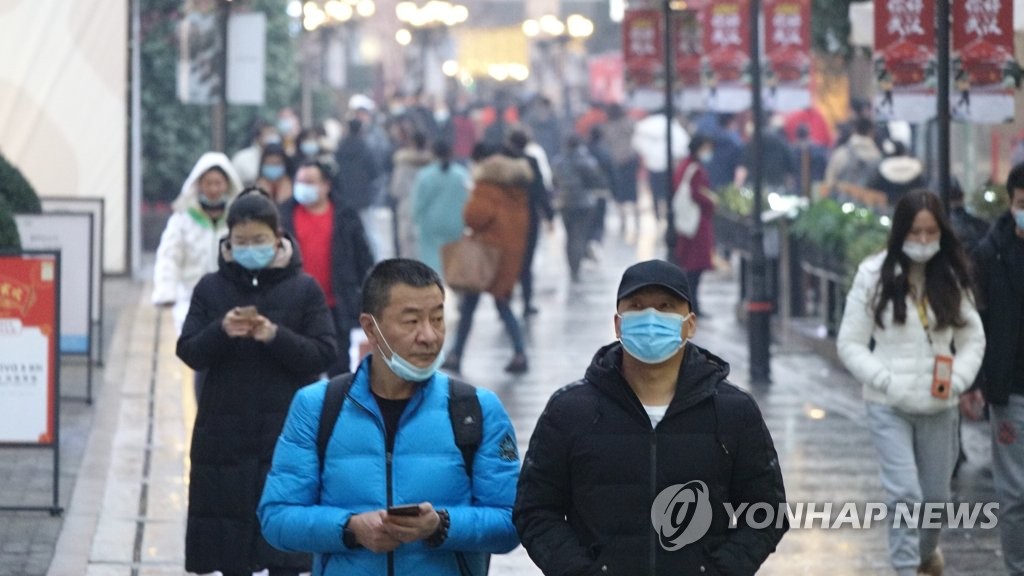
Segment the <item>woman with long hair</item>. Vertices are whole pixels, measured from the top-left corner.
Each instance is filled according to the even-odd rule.
[[[950,479],[958,452],[958,396],[969,388],[980,368],[986,339],[972,293],[967,256],[948,221],[938,197],[924,189],[905,194],[896,205],[887,250],[865,259],[860,265],[848,297],[837,340],[838,353],[845,366],[862,385],[868,423],[880,461],[881,482],[886,492],[891,515],[899,504],[912,510],[915,504],[950,502]],[[943,560],[938,544],[941,528],[894,524],[889,530],[889,561],[899,575],[942,574]]]

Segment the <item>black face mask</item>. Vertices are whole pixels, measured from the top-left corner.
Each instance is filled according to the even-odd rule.
[[[216,202],[211,202],[206,199],[201,193],[199,199],[200,206],[207,211],[219,211],[223,210],[226,206],[226,200],[223,198]]]

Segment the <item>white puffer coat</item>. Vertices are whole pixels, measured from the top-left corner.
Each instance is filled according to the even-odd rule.
[[[935,330],[935,314],[929,305],[927,310],[932,340],[931,345],[913,299],[908,294],[906,322],[902,325],[894,323],[891,302],[883,312],[884,330],[874,323],[875,296],[885,255],[885,251],[864,260],[859,266],[853,286],[847,296],[846,307],[837,339],[838,354],[845,366],[863,386],[863,397],[865,401],[889,405],[908,413],[932,414],[957,405],[959,395],[971,386],[981,365],[985,347],[984,331],[972,296],[967,295],[962,299],[960,314],[967,324],[963,327]],[[954,347],[956,352],[953,364],[952,392],[946,401],[931,396],[935,355],[951,355]],[[875,342],[873,350],[868,347],[872,337]]]
[[[173,205],[174,212],[168,221],[156,253],[152,298],[153,304],[174,304],[174,319],[179,333],[187,312],[193,289],[204,274],[217,271],[220,239],[227,235],[226,214],[214,223],[199,205],[199,178],[212,168],[220,168],[228,176],[229,184],[227,199],[229,204],[242,189],[241,181],[227,156],[218,152],[208,152],[203,154],[192,169]]]

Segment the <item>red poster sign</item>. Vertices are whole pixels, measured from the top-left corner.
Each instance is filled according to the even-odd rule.
[[[877,0],[875,4],[875,54],[874,67],[878,86],[875,110],[879,119],[898,119],[914,122],[925,121],[935,116],[936,57],[935,36],[935,2],[923,0]]]
[[[1014,108],[1013,96],[1017,66],[1014,57],[1013,3],[1005,0],[967,0],[952,3],[953,14],[952,45],[954,56],[952,66],[953,90],[952,113],[957,119],[994,123],[1012,120]]]
[[[55,441],[55,423],[56,383],[57,262],[55,254],[33,255],[0,255],[0,399],[0,443],[11,443],[49,445]]]
[[[623,35],[623,53],[627,82],[631,87],[644,87],[653,85],[660,72],[663,58],[663,42],[660,10],[654,9],[628,9],[625,13],[622,25]]]

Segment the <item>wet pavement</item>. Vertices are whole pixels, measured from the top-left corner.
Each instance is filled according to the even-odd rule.
[[[174,357],[174,336],[169,313],[148,306],[149,285],[107,279],[110,306],[107,366],[97,372],[96,402],[91,406],[76,401],[63,401],[61,500],[67,511],[58,519],[44,513],[0,512],[0,575],[121,576],[182,574],[190,423],[194,413],[190,372]],[[755,395],[775,440],[790,502],[834,503],[833,519],[845,502],[863,504],[884,500],[857,384],[829,359],[818,355],[797,335],[773,346],[771,386],[753,388],[748,384],[747,333],[736,317],[739,295],[736,275],[728,269],[706,275],[701,287],[702,306],[711,317],[700,320],[694,341],[732,364],[732,382]],[[613,339],[614,294],[622,270],[635,261],[657,256],[655,222],[648,216],[636,242],[624,243],[613,220],[598,262],[586,261],[578,284],[570,284],[560,229],[543,239],[536,263],[537,313],[524,324],[531,371],[512,377],[501,370],[513,353],[489,298],[482,300],[462,361],[463,377],[475,384],[495,390],[504,402],[516,426],[521,451],[525,451],[536,420],[553,391],[581,377],[595,350]],[[827,574],[838,575],[888,574],[885,524],[877,523],[869,529],[791,529],[760,574]],[[0,504],[49,500],[50,453],[0,450]],[[1004,575],[996,530],[948,529],[942,539],[949,574]],[[964,442],[970,457],[954,486],[956,502],[990,502],[992,495],[987,428],[982,424],[965,425]],[[540,575],[521,547],[509,554],[492,558],[491,575]],[[452,337],[457,313],[452,298],[448,319]],[[74,366],[66,377],[69,387],[77,386]]]

